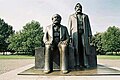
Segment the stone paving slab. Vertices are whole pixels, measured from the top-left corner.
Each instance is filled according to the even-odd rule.
[[[2,74],[15,69],[25,66],[30,64],[34,64],[34,61],[36,60],[32,59],[0,59],[0,74]]]
[[[54,76],[46,76],[48,77],[44,76],[39,77],[37,80],[120,80],[120,77],[119,76],[115,77],[117,76],[56,76],[58,77]]]
[[[47,76],[33,75],[17,75],[17,74],[22,72],[25,71],[25,70],[30,68],[34,66],[34,64],[31,64],[26,66],[13,70],[8,72],[0,75],[0,80],[120,80],[120,76],[114,76],[116,75],[112,76],[114,75],[110,76],[112,75],[108,76],[103,75],[101,76]]]
[[[11,71],[4,73],[0,75],[0,80],[36,80],[38,78],[35,76],[18,76],[17,74],[25,70],[34,66],[34,64],[30,64],[30,65],[25,66]]]
[[[120,59],[114,59],[116,60],[112,59],[99,59],[97,60],[98,64],[102,64],[106,66],[112,67],[116,67],[120,68]]]

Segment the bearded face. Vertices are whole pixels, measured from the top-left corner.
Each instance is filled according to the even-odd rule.
[[[75,11],[78,13],[82,13],[82,6],[78,3],[75,7]]]
[[[54,24],[60,24],[61,22],[61,16],[57,14],[55,14],[52,18],[53,25]]]

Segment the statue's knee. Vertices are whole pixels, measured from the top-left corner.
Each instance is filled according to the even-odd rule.
[[[68,45],[62,44],[61,47],[61,49],[66,50],[67,46]]]
[[[67,45],[63,44],[61,44],[59,48],[61,52],[62,53],[66,53],[67,47]]]
[[[46,45],[45,46],[46,49],[50,49],[51,47],[52,46],[48,44]]]

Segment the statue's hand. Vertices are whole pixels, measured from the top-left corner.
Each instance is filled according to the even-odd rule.
[[[51,44],[50,41],[46,41],[45,44],[46,45],[50,45]]]
[[[66,41],[60,41],[58,45],[59,46],[63,45],[67,45],[69,43]]]
[[[61,44],[68,45],[68,40],[64,40],[66,41],[61,41]]]
[[[67,41],[63,41],[62,44],[67,45],[69,43]]]

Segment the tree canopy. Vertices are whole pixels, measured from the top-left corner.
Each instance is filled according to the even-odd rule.
[[[119,52],[120,50],[120,28],[113,26],[111,28],[111,26],[107,29],[108,30],[102,33],[96,33],[93,37],[93,45],[94,43],[96,47],[98,52],[101,54],[103,54],[105,52]]]
[[[113,27],[109,27],[106,32],[105,31],[102,37],[103,47],[105,51],[110,52],[115,52],[120,51],[120,29],[114,26]]]
[[[34,54],[35,47],[39,47],[42,46],[42,42],[43,32],[43,27],[41,27],[40,23],[36,21],[32,20],[34,21],[32,21],[28,23],[24,26],[23,25],[23,30],[22,30],[18,32],[15,32],[17,33],[13,35],[7,40],[10,42],[10,46],[9,44],[8,48],[18,52],[31,52],[33,56]]]
[[[92,41],[92,42],[96,48],[97,54],[104,54],[104,51],[102,47],[102,37],[103,33],[97,33],[93,36]]]
[[[9,44],[7,41],[7,38],[9,38],[11,34],[12,35],[14,32],[13,27],[12,26],[7,24],[4,20],[0,18],[0,52],[4,52],[9,50],[7,48]]]

